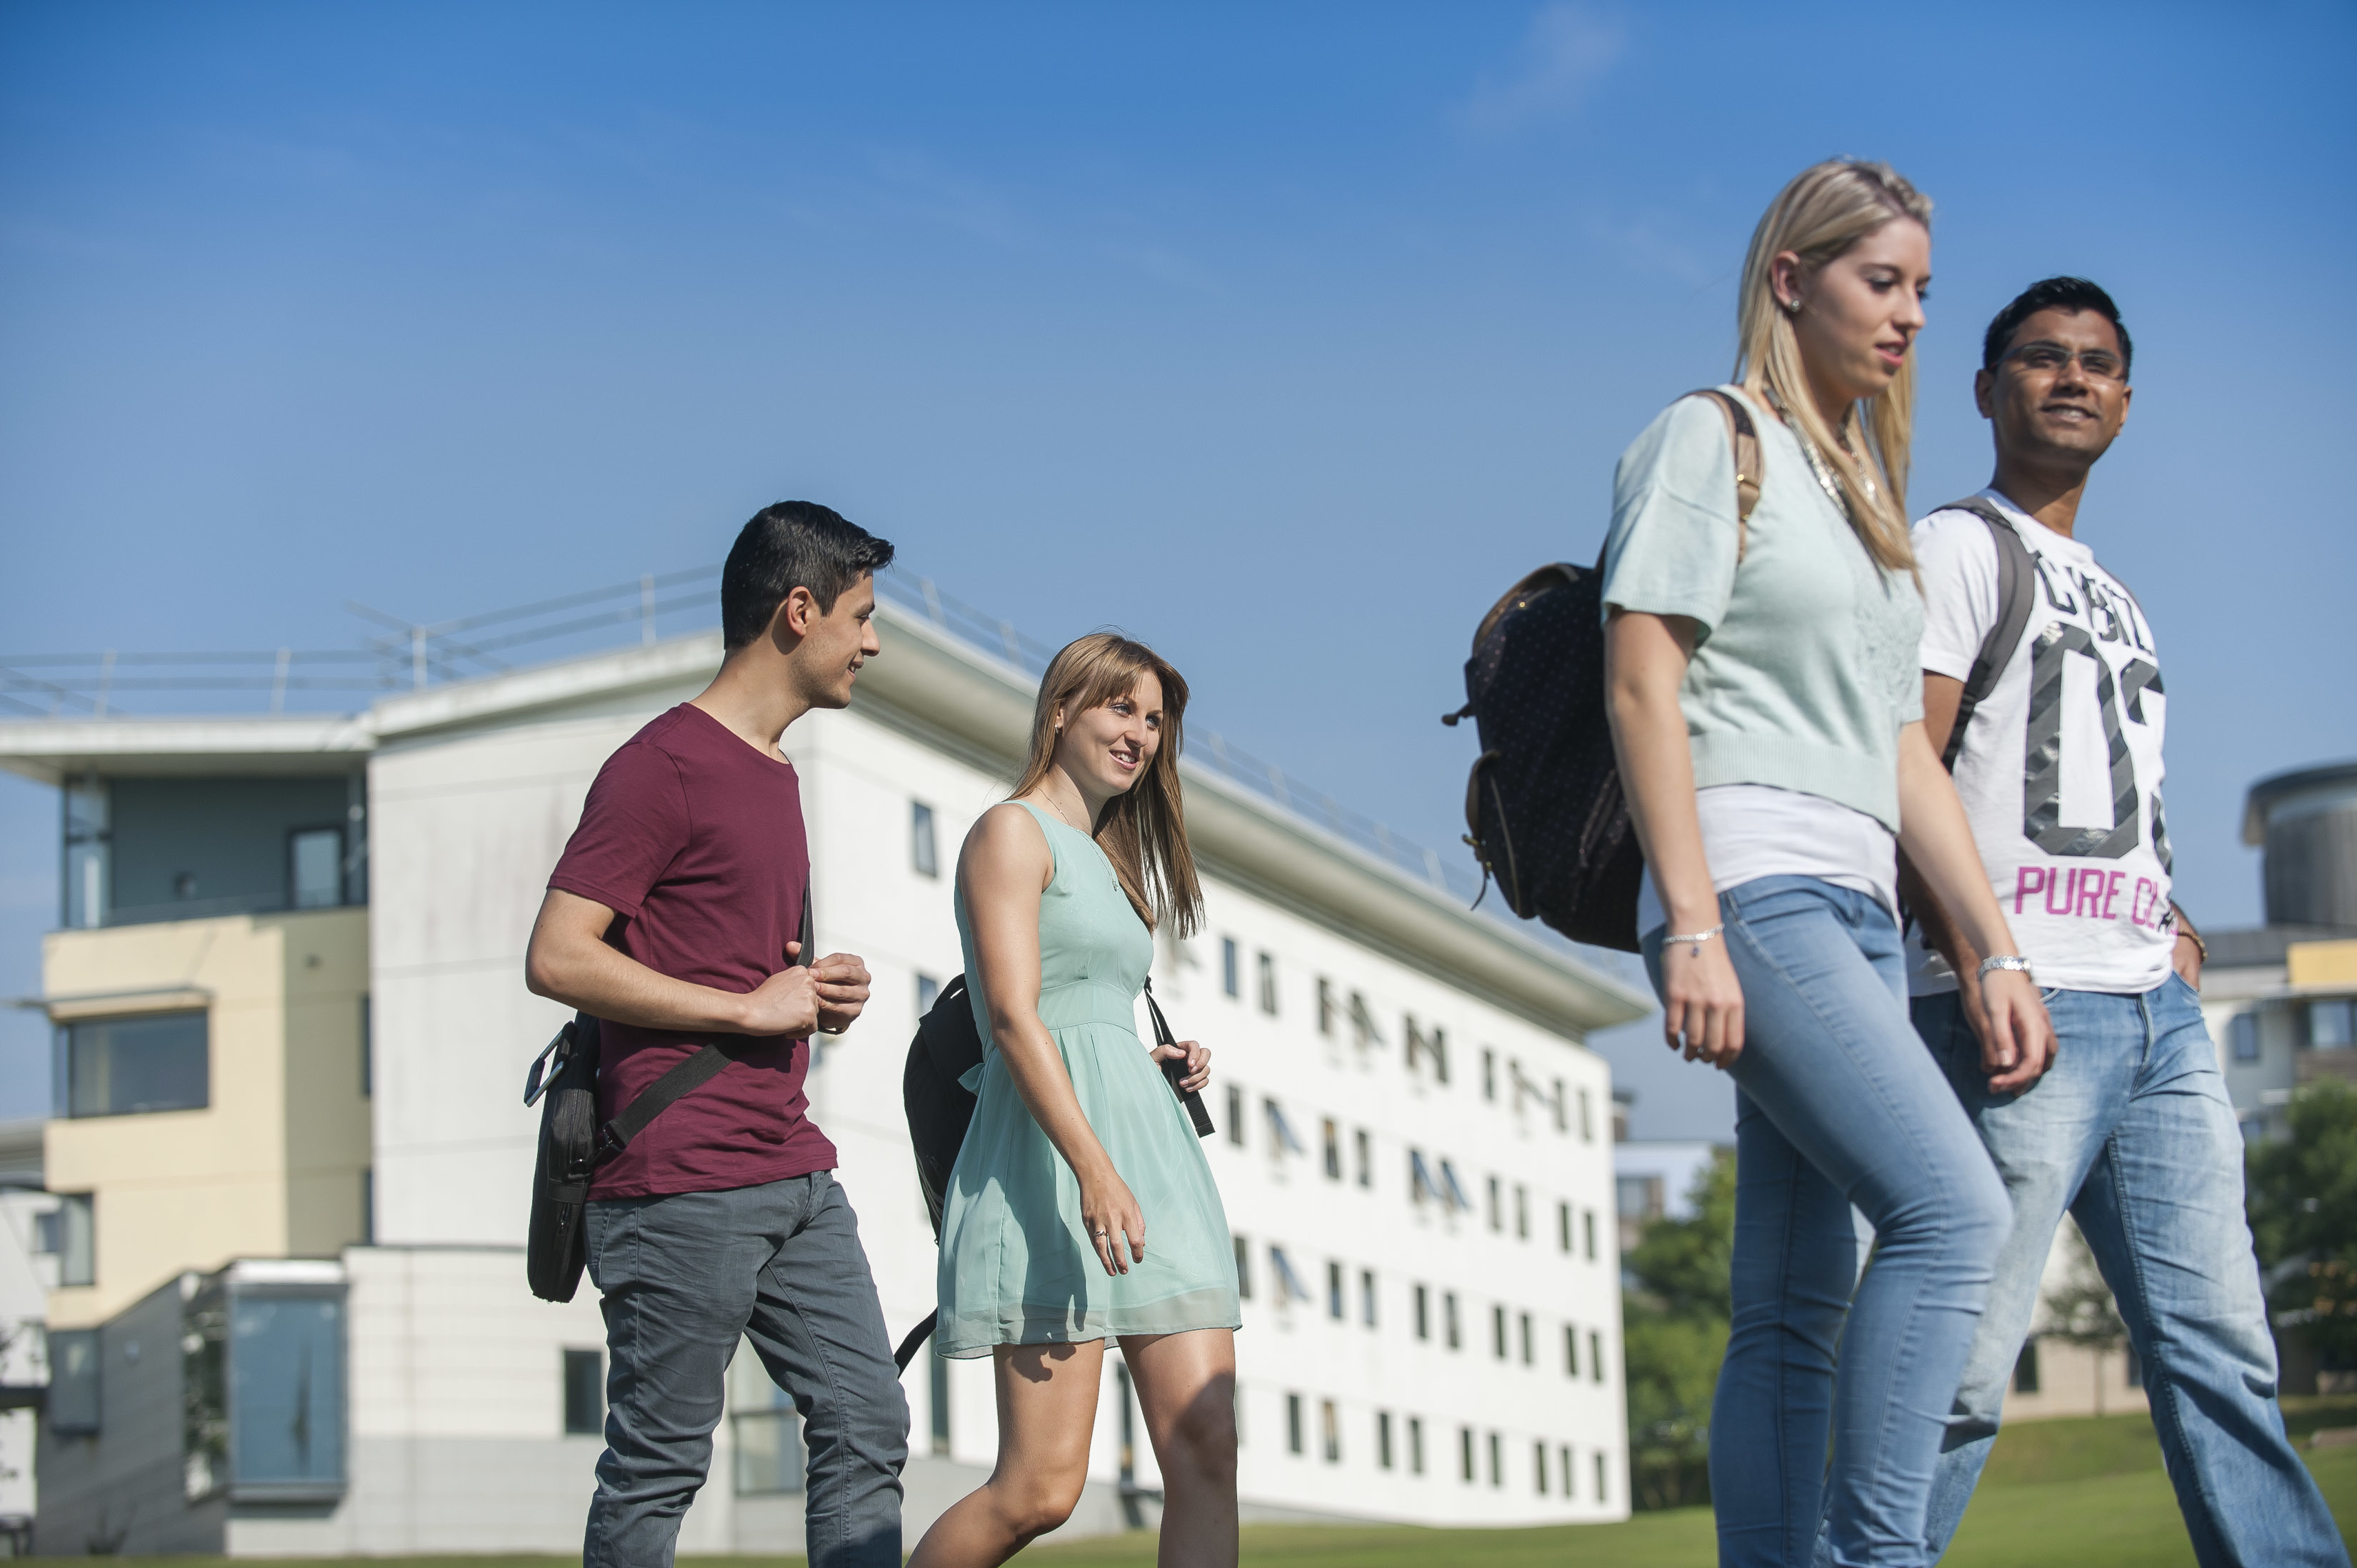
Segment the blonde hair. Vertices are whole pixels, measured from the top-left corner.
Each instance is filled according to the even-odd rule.
[[[1845,500],[1850,523],[1871,557],[1887,571],[1914,570],[1904,494],[1909,475],[1916,360],[1910,350],[1884,394],[1853,404],[1839,433],[1828,424],[1810,392],[1796,331],[1772,290],[1771,263],[1779,253],[1792,252],[1812,274],[1889,222],[1909,218],[1929,229],[1932,203],[1885,163],[1845,158],[1818,163],[1797,175],[1774,199],[1754,231],[1744,264],[1738,295],[1738,349],[1734,378],[1755,400],[1774,402],[1824,459]]]
[[[1178,773],[1189,687],[1174,668],[1148,647],[1115,633],[1099,632],[1071,641],[1052,659],[1039,687],[1027,765],[1011,794],[1019,799],[1039,785],[1051,768],[1063,719],[1133,693],[1144,674],[1154,674],[1163,690],[1160,740],[1145,769],[1126,791],[1107,802],[1092,830],[1129,900],[1149,929],[1174,919],[1177,936],[1189,936],[1200,923],[1201,897],[1184,824],[1182,794]]]

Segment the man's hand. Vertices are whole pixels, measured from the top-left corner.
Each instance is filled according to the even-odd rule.
[[[1993,1094],[2018,1092],[2032,1085],[2050,1067],[2059,1043],[2039,992],[2027,975],[2012,971],[1994,971],[1975,984],[1960,980],[1960,992],[1969,999],[1964,1005],[1982,1044],[1984,1069],[1991,1074],[1987,1086]]]
[[[811,970],[797,965],[773,974],[743,998],[738,1031],[753,1036],[806,1037],[823,1026],[822,994]]]
[[[817,1028],[834,1036],[845,1032],[861,1014],[870,993],[871,977],[861,957],[846,953],[834,953],[824,957],[805,970],[814,984]],[[799,943],[789,943],[790,955],[799,952]]]

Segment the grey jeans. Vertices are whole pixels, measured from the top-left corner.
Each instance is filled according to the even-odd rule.
[[[727,1368],[743,1336],[802,1416],[807,1454],[806,1536],[810,1568],[899,1568],[908,1412],[854,1212],[829,1172],[819,1172],[746,1188],[592,1202],[586,1224],[588,1271],[601,1293],[609,1354],[606,1440],[585,1535],[584,1568],[652,1568],[672,1563],[681,1519],[706,1477]]]

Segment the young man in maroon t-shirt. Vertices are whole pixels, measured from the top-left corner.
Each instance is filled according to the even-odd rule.
[[[877,654],[873,573],[889,564],[893,549],[823,506],[789,501],[763,510],[742,529],[723,571],[724,664],[702,694],[652,720],[607,760],[549,885],[526,957],[529,987],[604,1022],[597,1115],[608,1122],[672,1068],[716,1039],[734,1056],[721,1073],[664,1110],[594,1177],[586,1227],[588,1269],[601,1293],[610,1358],[607,1439],[586,1532],[584,1568],[640,1568],[671,1563],[680,1520],[705,1477],[728,1365],[741,1335],[803,1415],[808,1455],[806,1533],[812,1568],[898,1568],[908,1412],[853,1211],[831,1175],[836,1151],[809,1118],[803,1086],[812,1032],[843,1033],[864,1007],[870,978],[859,957],[798,951],[810,865],[795,771],[778,748],[783,731],[810,709],[846,707],[861,663]]]

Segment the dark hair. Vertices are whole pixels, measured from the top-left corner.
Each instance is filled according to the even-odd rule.
[[[822,614],[831,613],[838,597],[862,576],[888,567],[894,556],[894,546],[857,527],[829,508],[807,501],[782,501],[763,509],[744,525],[728,554],[722,575],[721,601],[725,649],[732,652],[763,635],[780,606],[796,586],[807,588]]]
[[[2093,281],[2072,276],[2055,276],[2036,283],[2011,301],[1990,323],[1985,338],[1983,370],[1993,370],[2010,347],[2012,338],[2028,317],[2043,310],[2093,311],[2110,320],[2119,342],[2124,373],[2132,367],[2133,349],[2130,336],[2111,296]]]

